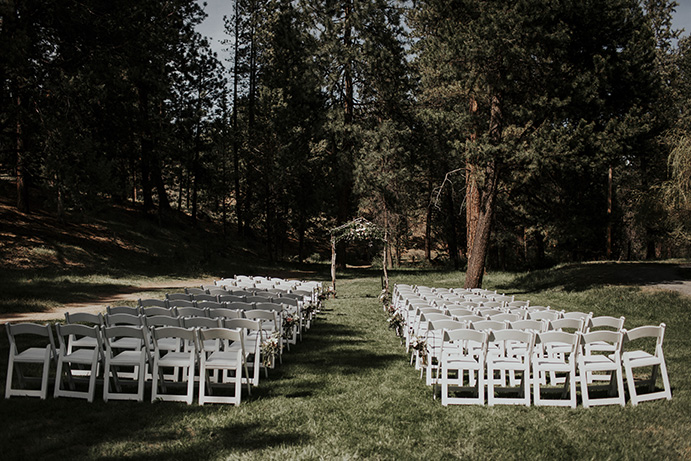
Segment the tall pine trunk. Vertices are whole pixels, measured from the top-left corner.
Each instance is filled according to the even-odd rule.
[[[490,239],[493,217],[495,209],[498,186],[499,165],[496,158],[491,158],[486,161],[484,171],[484,180],[481,187],[477,184],[480,201],[475,231],[473,235],[473,242],[467,268],[464,288],[478,288],[482,286],[486,260]],[[501,142],[502,121],[501,102],[499,95],[491,94],[489,132],[490,138],[495,145]]]
[[[480,193],[477,184],[477,177],[476,166],[469,162],[466,162],[466,235],[467,240],[466,247],[467,257],[470,261],[480,212]]]
[[[454,269],[458,270],[460,265],[458,249],[458,244],[456,222],[456,213],[453,195],[453,189],[447,186],[445,195],[446,221],[446,237],[449,256],[454,265]]]
[[[344,64],[344,129],[345,139],[342,148],[343,162],[344,171],[342,172],[345,176],[339,185],[339,189],[337,199],[337,219],[339,224],[343,224],[348,221],[350,214],[350,205],[353,187],[351,173],[350,173],[353,144],[351,139],[352,133],[351,126],[353,122],[354,112],[354,97],[352,67],[352,62],[349,56]],[[343,38],[345,51],[349,54],[352,46],[352,0],[345,0],[344,9],[344,33]],[[346,242],[343,240],[338,243],[337,251],[341,256],[338,263],[339,267],[345,268],[346,262]]]
[[[495,161],[490,161],[485,168],[485,172],[486,176],[477,217],[476,228],[473,238],[473,244],[470,253],[464,288],[478,288],[482,286],[485,267],[486,258],[489,246],[492,222],[495,208],[495,201],[497,192],[498,170],[498,166]]]
[[[479,215],[480,203],[480,196],[477,184],[477,176],[475,170],[475,165],[466,160],[466,252],[466,258],[470,260]],[[476,113],[478,109],[477,99],[471,97],[469,107],[472,114]],[[470,138],[470,142],[475,142],[477,137],[476,133],[471,133]]]
[[[431,262],[432,236],[432,213],[433,209],[431,200],[429,201],[427,206],[425,224],[425,238],[424,242],[425,248],[425,259],[429,262]],[[429,196],[431,196],[433,187],[432,186],[432,174],[430,170],[428,178],[428,184]]]
[[[15,133],[16,163],[17,209],[21,212],[28,212],[28,190],[26,173],[25,169],[24,150],[22,126],[20,115],[21,111],[21,98],[17,95],[16,102],[16,122]]]
[[[139,101],[139,110],[141,119],[140,148],[140,162],[142,186],[142,194],[144,209],[148,211],[154,208],[151,183],[151,175],[152,153],[153,149],[148,110],[149,99],[147,89],[142,84],[138,85]]]
[[[238,4],[238,0],[235,3],[234,57],[233,78],[233,115],[232,119],[233,133],[233,155],[234,177],[234,184],[236,205],[237,229],[239,234],[242,235],[243,229],[243,207],[240,186],[239,155],[239,140],[240,132],[238,124],[238,89],[239,67],[239,30],[240,24]]]

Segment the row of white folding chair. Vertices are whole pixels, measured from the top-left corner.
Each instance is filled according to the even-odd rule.
[[[225,319],[244,318],[261,320],[267,329],[275,330],[280,332],[283,324],[281,305],[274,304],[263,306],[259,304],[253,304],[247,309],[220,308],[204,310],[200,315],[155,315],[151,316],[126,314],[107,314],[103,316],[103,324],[107,326],[122,325],[122,324],[148,327],[154,325],[161,325],[176,326],[170,323],[159,323],[167,320],[182,322],[179,326],[202,327],[218,327]]]
[[[250,320],[244,319],[227,320],[228,326],[240,329],[222,328],[198,328],[160,327],[149,330],[142,326],[122,325],[108,327],[90,326],[79,324],[56,325],[59,346],[56,350],[51,325],[25,324],[6,324],[10,345],[10,353],[5,397],[16,396],[38,396],[45,400],[47,395],[49,369],[52,362],[58,362],[53,396],[83,398],[93,401],[99,368],[103,365],[103,400],[143,400],[147,369],[151,371],[154,381],[151,400],[182,400],[191,403],[189,390],[194,383],[187,383],[188,394],[166,397],[159,392],[158,384],[163,375],[158,366],[182,367],[180,360],[182,356],[189,357],[201,354],[201,361],[193,358],[193,363],[200,362],[200,404],[216,401],[240,404],[239,384],[243,382],[256,385],[258,378],[258,341],[254,341],[252,351],[245,351],[243,342],[245,337],[241,330],[248,330]],[[236,393],[230,398],[223,397],[219,398],[211,397],[205,392],[206,385],[210,384],[206,369],[229,369],[229,355],[233,355],[241,349],[241,363],[245,372],[244,379],[241,370],[231,377],[225,372],[221,384],[236,380]],[[26,378],[18,367],[27,363],[43,364],[40,389],[26,389],[25,384]],[[180,333],[176,341],[187,341],[185,348],[179,347],[175,349],[160,345],[166,335],[156,335],[157,330]],[[73,373],[79,365],[88,367],[88,386],[86,391],[77,390],[76,384],[77,374]],[[134,368],[129,384],[136,385],[136,392],[122,392],[124,374],[116,369],[121,367]],[[49,343],[44,347],[25,346],[18,337],[46,337]],[[245,359],[251,352],[255,354],[254,375],[250,375]],[[224,347],[205,348],[209,341],[220,341],[225,340]],[[189,331],[201,337],[197,345],[190,335]],[[21,388],[13,387],[13,379],[16,374]],[[79,346],[69,349],[67,344],[74,339]],[[211,332],[222,329],[222,336],[216,337]],[[227,331],[240,332],[240,336],[227,335]],[[260,322],[254,322],[254,329],[261,331]],[[165,383],[161,383],[161,391],[165,394]],[[234,346],[227,341],[241,341]],[[156,359],[164,361],[157,365]],[[31,338],[29,344],[37,341]]]
[[[309,292],[313,294],[322,291],[323,287],[322,282],[314,281],[288,280],[278,278],[274,278],[255,276],[247,276],[237,275],[232,279],[223,279],[215,281],[215,285],[220,286],[226,286],[253,287],[262,286],[260,287],[286,288],[292,290],[300,290]]]
[[[494,302],[498,302],[505,307],[512,303],[512,307],[528,306],[530,301],[517,301],[514,296],[504,294],[489,290],[475,289],[471,290],[469,289],[451,288],[451,289],[399,284],[394,286],[394,295],[401,293],[408,295],[414,294],[418,296],[424,296],[430,299],[439,299],[465,301],[475,298],[479,301]]]
[[[587,333],[569,333],[561,331],[551,331],[534,333],[524,332],[535,338],[531,343],[526,335],[522,340],[518,330],[482,331],[465,329],[445,330],[441,354],[441,376],[442,404],[457,403],[483,404],[485,380],[487,385],[489,406],[498,403],[521,404],[530,405],[529,385],[532,380],[534,405],[577,406],[576,383],[580,382],[581,396],[584,408],[594,405],[625,404],[623,377],[625,372],[631,401],[634,406],[643,401],[662,398],[671,399],[671,392],[662,347],[665,325],[645,326],[626,331],[595,331]],[[510,371],[523,371],[520,398],[502,398],[495,396],[495,384],[506,384],[502,379],[495,379],[495,371]],[[548,399],[543,396],[540,375],[548,372],[564,373],[567,377],[563,390],[558,390],[562,399]],[[608,381],[606,397],[592,398],[589,386],[592,382],[587,375],[604,372]],[[641,367],[652,368],[651,379],[647,381],[648,393],[639,394],[633,374],[633,369]],[[637,342],[643,338],[655,338],[656,342],[653,353],[641,349],[623,350],[623,342]],[[450,386],[474,388],[474,395],[470,397],[453,397],[449,392]],[[547,352],[552,346],[569,349],[560,356],[551,355]],[[662,378],[662,390],[654,391],[657,374]],[[596,348],[604,344],[608,345],[604,354]],[[523,344],[517,349],[516,344]]]
[[[126,314],[106,314],[103,318],[103,324],[109,326],[122,324],[149,327],[154,326],[208,327],[208,328],[222,326],[222,322],[227,319],[244,318],[261,321],[264,329],[272,332],[276,332],[279,337],[279,359],[282,363],[283,348],[287,345],[283,338],[283,305],[254,303],[243,307],[243,309],[221,308],[212,308],[202,311],[186,312],[191,315],[167,315],[163,313],[151,316]],[[295,333],[295,326],[290,333]],[[85,319],[81,321],[89,321]]]
[[[209,295],[224,296],[252,296],[275,297],[294,297],[306,303],[319,304],[318,295],[321,288],[320,282],[315,282],[319,285],[313,285],[312,282],[303,282],[288,284],[284,284],[280,286],[262,286],[258,287],[253,284],[250,286],[239,286],[236,284],[231,284],[227,279],[216,281],[215,285],[202,285],[202,289]],[[195,289],[186,289],[187,293]],[[199,296],[204,296],[204,294],[197,292]]]
[[[259,301],[247,302],[234,302],[230,301],[220,302],[203,301],[190,306],[183,306],[165,307],[157,306],[141,307],[117,306],[115,307],[107,306],[106,309],[107,314],[122,314],[151,316],[155,315],[184,316],[194,316],[209,317],[215,312],[222,312],[226,310],[234,310],[239,311],[260,309],[265,310],[275,310],[279,312],[287,311],[294,314],[299,315],[302,302],[289,298],[280,299],[280,302],[271,302],[261,297]]]
[[[417,338],[424,338],[427,347],[425,360],[419,351],[414,350],[411,356],[411,363],[415,359],[416,369],[426,368],[421,364],[427,361],[427,384],[431,385],[436,369],[433,362],[438,362],[438,355],[442,333],[441,329],[448,329],[450,325],[455,324],[459,328],[468,328],[483,331],[508,329],[529,331],[534,333],[552,331],[566,331],[576,333],[584,333],[589,331],[590,325],[579,319],[559,319],[551,321],[539,320],[509,320],[504,318],[500,319],[496,317],[488,319],[473,315],[449,318],[440,313],[423,313],[420,317],[420,327],[413,335]],[[616,319],[616,326],[609,321],[606,326],[614,326],[619,332],[623,325],[623,318]],[[560,383],[553,373],[550,377],[553,384]],[[606,351],[605,345],[588,350]],[[563,353],[563,351],[556,348],[549,352],[555,354]],[[515,382],[514,374],[510,374],[511,381]],[[596,326],[601,327],[605,326],[604,323]]]

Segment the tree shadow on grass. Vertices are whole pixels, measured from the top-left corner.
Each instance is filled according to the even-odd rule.
[[[290,359],[306,367],[311,367],[320,373],[348,375],[359,373],[369,370],[385,369],[390,363],[401,359],[400,354],[393,354],[386,351],[372,351],[371,344],[373,340],[367,338],[367,332],[338,323],[328,323],[324,322],[313,327],[303,341],[294,347],[296,354]]]
[[[561,289],[567,292],[578,292],[602,286],[612,285],[631,286],[651,286],[664,283],[674,283],[691,277],[691,270],[678,264],[664,263],[634,263],[607,262],[603,263],[592,263],[570,264],[545,270],[534,271],[518,277],[506,284],[497,286],[498,289],[514,294],[527,293],[552,289]]]

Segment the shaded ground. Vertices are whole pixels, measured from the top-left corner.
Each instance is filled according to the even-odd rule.
[[[655,262],[592,262],[590,263],[569,264],[547,270],[530,272],[515,279],[507,287],[501,287],[515,291],[537,291],[551,289],[560,289],[567,292],[580,292],[599,286],[607,285],[624,286],[638,286],[644,289],[654,290],[659,289],[677,291],[691,297],[691,264],[686,263]]]
[[[190,280],[166,281],[162,283],[147,283],[137,286],[128,287],[118,290],[111,295],[107,295],[94,301],[78,302],[65,304],[58,308],[54,308],[44,312],[27,312],[5,313],[0,314],[0,323],[7,322],[32,321],[44,321],[56,319],[64,319],[64,312],[80,312],[101,313],[105,312],[107,305],[116,305],[125,301],[135,301],[142,297],[142,293],[167,291],[174,292],[182,292],[185,287],[192,287],[199,286],[203,284],[211,284],[213,280],[188,279]],[[151,297],[162,298],[159,293]]]

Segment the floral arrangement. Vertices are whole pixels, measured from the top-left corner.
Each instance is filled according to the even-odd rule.
[[[321,302],[329,298],[333,291],[333,287],[329,286],[327,287],[320,287],[316,294],[317,304],[318,308],[319,307],[321,306]]]
[[[410,346],[412,350],[416,351],[422,361],[422,365],[427,365],[427,345],[425,340],[414,335],[411,341]]]
[[[293,338],[294,327],[298,324],[298,317],[292,314],[288,314],[283,320],[283,335],[284,339],[289,340]]]
[[[273,368],[275,357],[279,352],[280,345],[279,336],[277,333],[274,333],[271,335],[261,343],[261,347],[262,365],[266,368]]]
[[[389,292],[387,289],[383,289],[379,297],[380,303],[381,301],[384,307],[385,307],[391,303],[391,297]]]
[[[400,312],[396,311],[391,305],[389,311],[390,316],[388,320],[389,328],[393,329],[399,337],[403,335],[403,328],[405,324],[405,320]]]
[[[343,240],[353,241],[356,240],[370,240],[375,239],[385,241],[385,235],[383,229],[363,218],[358,218],[352,221],[334,229],[331,231],[333,243]]]
[[[317,306],[315,304],[311,303],[306,303],[308,304],[304,304],[301,310],[303,314],[303,316],[307,317],[311,317],[317,310]]]

